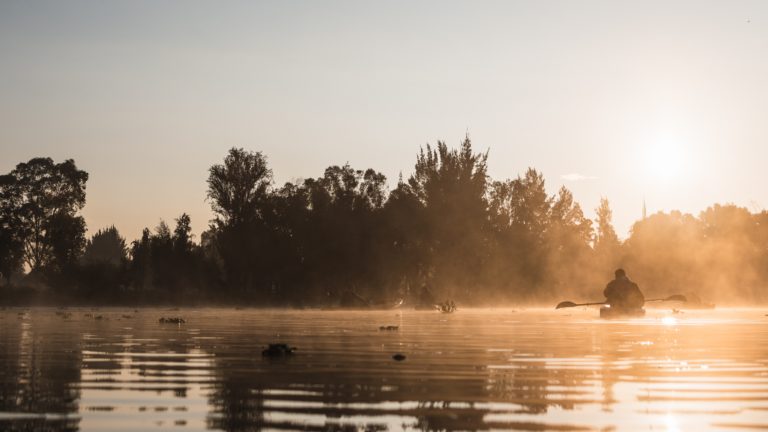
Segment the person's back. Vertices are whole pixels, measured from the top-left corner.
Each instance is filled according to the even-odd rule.
[[[611,307],[625,309],[638,309],[643,307],[645,300],[643,295],[638,286],[628,278],[623,269],[618,269],[615,273],[616,278],[607,284],[604,293],[607,302]]]

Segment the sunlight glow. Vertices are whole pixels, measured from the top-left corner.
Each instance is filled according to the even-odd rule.
[[[680,429],[677,420],[673,415],[669,414],[668,413],[665,419],[666,431],[669,432],[680,432]]]
[[[685,179],[688,174],[687,169],[689,156],[685,150],[684,144],[681,140],[670,137],[662,137],[656,139],[645,148],[644,153],[644,163],[647,179],[654,183],[669,184]]]
[[[677,320],[675,317],[668,316],[663,318],[662,319],[662,323],[667,326],[672,326],[676,325],[678,321]]]

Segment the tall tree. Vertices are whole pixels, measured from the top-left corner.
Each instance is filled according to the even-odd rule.
[[[216,216],[213,222],[216,235],[215,243],[220,256],[227,285],[231,290],[251,291],[259,285],[258,278],[262,276],[263,260],[258,259],[266,252],[263,247],[267,228],[264,223],[265,213],[268,207],[269,188],[272,181],[272,172],[267,166],[266,158],[259,152],[249,152],[243,149],[231,148],[223,163],[212,166],[209,171],[207,195]]]
[[[599,206],[595,209],[596,215],[596,225],[594,241],[594,248],[596,259],[595,265],[599,268],[608,269],[603,271],[610,275],[610,269],[621,266],[622,254],[622,245],[616,233],[612,223],[612,212],[609,202],[606,198],[601,198]]]
[[[35,158],[25,163],[20,163],[9,175],[11,180],[6,180],[4,188],[15,188],[18,198],[18,206],[14,211],[24,232],[24,256],[27,264],[33,271],[47,267],[56,269],[72,262],[81,253],[84,242],[85,223],[77,213],[85,204],[85,187],[88,177],[86,171],[78,170],[72,159],[56,164],[49,158]]]
[[[439,142],[434,150],[429,145],[418,154],[413,175],[408,179],[408,189],[424,207],[425,225],[422,234],[422,258],[424,273],[436,276],[444,294],[468,298],[480,282],[480,271],[488,257],[488,245],[489,230],[486,195],[488,186],[487,163],[488,153],[474,153],[469,137],[465,137],[458,149],[449,149],[444,142]]]
[[[565,290],[575,290],[587,288],[592,281],[587,277],[589,273],[587,269],[593,261],[593,251],[590,244],[592,239],[592,221],[585,217],[579,204],[574,201],[572,193],[566,187],[562,187],[553,199],[546,231],[548,259],[547,279],[548,283],[546,289],[540,286],[540,294],[560,294]]]
[[[532,168],[528,169],[523,177],[519,177],[513,181],[509,205],[511,218],[511,223],[513,227],[529,236],[531,241],[538,243],[543,242],[547,224],[550,217],[549,212],[552,205],[552,200],[547,194],[543,174]]]
[[[595,250],[599,252],[604,251],[609,254],[614,253],[620,244],[618,237],[612,224],[612,219],[613,213],[607,198],[601,197],[599,206],[595,209],[597,226],[595,236]]]
[[[173,236],[174,250],[179,254],[188,254],[193,246],[192,242],[191,225],[191,219],[189,215],[184,212],[180,217],[175,220],[177,224],[174,230]]]
[[[207,196],[211,203],[212,208],[217,217],[216,222],[221,225],[234,226],[254,220],[259,216],[259,206],[266,200],[268,189],[272,180],[272,172],[267,166],[266,157],[260,152],[249,152],[241,148],[231,148],[223,163],[212,166],[209,171]]]

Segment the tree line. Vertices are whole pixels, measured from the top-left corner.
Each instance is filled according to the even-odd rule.
[[[567,187],[550,193],[542,173],[532,168],[513,179],[492,180],[487,172],[488,153],[475,152],[468,137],[455,149],[442,142],[419,150],[412,174],[389,189],[386,177],[373,169],[356,169],[348,165],[327,167],[322,176],[276,185],[264,154],[235,147],[209,170],[207,197],[215,216],[197,241],[192,237],[190,216],[182,213],[171,226],[163,222],[128,245],[114,226],[100,229],[87,240],[85,220],[78,214],[85,204],[87,175],[71,159],[58,164],[49,158],[34,158],[0,177],[0,292],[5,303],[31,301],[140,303],[243,302],[256,305],[304,307],[337,305],[349,292],[376,305],[403,298],[412,303],[425,288],[441,299],[453,299],[465,306],[550,301],[567,297],[598,299],[614,268],[623,266],[648,294],[683,292],[710,299],[764,301],[768,295],[764,282],[768,273],[768,212],[753,213],[734,205],[714,205],[696,217],[675,211],[654,214],[635,223],[627,240],[620,240],[613,227],[609,201],[601,198],[594,221],[587,218]]]

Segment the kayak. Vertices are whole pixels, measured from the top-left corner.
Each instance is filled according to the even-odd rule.
[[[633,309],[624,309],[605,307],[600,307],[600,318],[608,319],[615,318],[636,318],[645,316],[645,309],[641,308]]]

